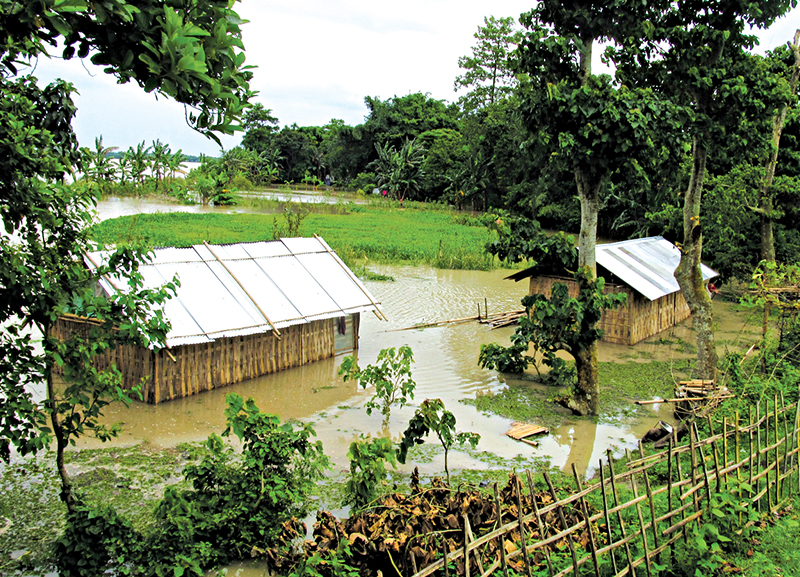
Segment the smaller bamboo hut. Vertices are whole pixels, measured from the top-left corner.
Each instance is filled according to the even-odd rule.
[[[153,404],[198,393],[358,349],[360,313],[370,311],[385,320],[381,306],[321,237],[289,238],[276,241],[212,246],[206,243],[186,248],[161,248],[155,250],[152,260],[139,268],[147,287],[156,287],[177,276],[181,282],[176,295],[164,305],[164,314],[171,324],[164,350],[123,345],[97,359],[98,366],[105,367],[115,364],[122,374],[125,389],[141,386],[145,401]],[[86,319],[64,317],[53,327],[54,334],[88,333]],[[99,289],[109,294],[126,291],[126,280],[103,277]],[[95,267],[105,257],[101,252],[86,255],[87,266]]]
[[[681,256],[679,249],[661,236],[596,245],[597,274],[606,280],[605,293],[623,293],[627,295],[627,304],[604,312],[599,324],[604,333],[603,341],[617,344],[632,345],[671,327],[689,317],[691,312],[673,275]],[[549,274],[535,275],[533,269],[526,269],[508,277],[516,281],[530,277],[529,294],[540,294],[549,295],[555,283],[567,284],[571,296],[577,296],[578,287],[573,279],[565,277],[559,270]],[[717,276],[716,272],[702,264],[702,274],[706,282]]]

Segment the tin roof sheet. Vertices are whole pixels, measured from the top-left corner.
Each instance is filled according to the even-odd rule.
[[[217,338],[252,334],[323,319],[339,317],[358,312],[374,311],[378,316],[384,316],[379,304],[361,282],[320,237],[292,238],[277,241],[208,246],[204,244],[186,248],[156,248],[150,262],[139,266],[147,288],[159,286],[176,276],[181,281],[176,296],[165,303],[164,312],[172,325],[166,339],[169,346],[210,342]],[[115,278],[103,278],[100,284],[107,293],[123,289],[128,284]],[[103,259],[102,253],[87,255],[86,264],[93,267]]]
[[[600,244],[596,246],[596,262],[642,295],[652,301],[681,290],[673,275],[680,261],[681,253],[677,247],[660,235],[641,239],[636,239],[614,243]],[[700,265],[704,280],[716,277],[717,273],[705,265]]]
[[[681,290],[673,275],[680,261],[681,253],[677,247],[661,236],[643,238],[596,245],[596,263],[613,274],[626,284],[647,298],[652,301]],[[506,277],[516,281],[533,276],[534,266]],[[708,280],[719,275],[705,265],[700,265],[704,280]]]

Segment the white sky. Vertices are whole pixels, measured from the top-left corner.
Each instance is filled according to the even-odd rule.
[[[325,125],[334,117],[353,125],[362,123],[367,112],[363,97],[372,96],[382,99],[418,92],[430,93],[433,98],[455,101],[454,80],[459,73],[458,57],[470,53],[478,26],[482,25],[484,16],[516,16],[532,7],[533,0],[495,0],[491,3],[474,0],[407,0],[403,3],[360,0],[244,0],[233,8],[250,22],[242,27],[248,65],[257,65],[251,87],[260,93],[254,99],[273,111],[282,126],[295,123],[301,126]],[[40,59],[35,74],[44,82],[59,76],[73,83],[80,93],[75,99],[79,110],[74,125],[81,145],[92,146],[96,136],[103,136],[105,146],[117,146],[122,149],[158,139],[187,154],[219,154],[219,146],[187,127],[182,105],[143,92],[136,84],[119,85],[99,68],[76,60],[66,61]],[[800,9],[796,9],[761,35],[761,50],[789,41],[800,24]],[[242,134],[221,139],[226,149],[238,145]]]

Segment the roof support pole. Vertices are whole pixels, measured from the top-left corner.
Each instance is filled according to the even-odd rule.
[[[232,271],[216,253],[206,241],[203,241],[203,245],[207,248],[212,255],[223,267],[247,296],[262,316],[272,329],[272,331],[276,338],[281,339],[281,333],[274,325],[252,296]]]

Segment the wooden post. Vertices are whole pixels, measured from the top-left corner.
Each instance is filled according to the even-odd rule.
[[[574,546],[573,540],[571,534],[566,537],[572,557],[575,577],[579,575],[579,570],[578,561]],[[558,503],[559,501],[558,497],[551,479],[548,472],[544,470],[543,475],[547,484],[554,502]],[[557,510],[562,529],[562,530],[566,530],[569,528],[564,515],[562,507],[558,504]]]

